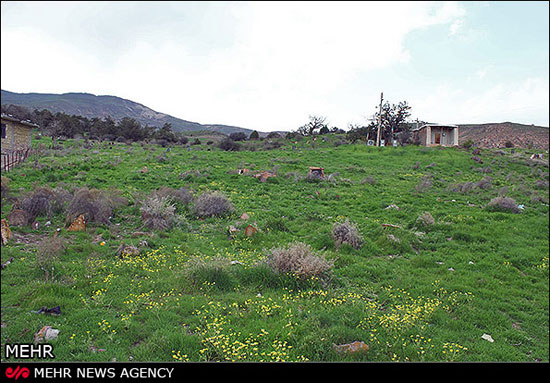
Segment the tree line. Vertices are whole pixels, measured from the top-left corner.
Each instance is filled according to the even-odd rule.
[[[170,123],[166,123],[161,127],[152,126],[146,125],[144,126],[134,118],[126,117],[117,122],[109,116],[102,118],[89,118],[77,115],[71,115],[61,112],[53,113],[46,109],[39,110],[37,109],[33,110],[17,105],[2,105],[1,108],[2,113],[10,115],[21,120],[29,120],[39,125],[39,134],[54,137],[74,138],[79,136],[91,139],[96,139],[114,141],[118,140],[131,141],[141,141],[147,139],[153,139],[164,140],[169,142],[186,144],[189,139],[179,132],[174,132]]]

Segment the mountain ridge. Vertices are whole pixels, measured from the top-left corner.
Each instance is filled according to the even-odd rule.
[[[89,118],[104,118],[109,116],[117,121],[125,117],[132,117],[143,125],[162,127],[166,123],[170,123],[175,131],[183,132],[188,131],[208,130],[225,134],[230,134],[236,132],[242,132],[249,135],[253,130],[245,128],[222,124],[203,124],[174,117],[165,113],[158,112],[142,104],[116,96],[108,95],[96,95],[84,92],[70,92],[59,94],[30,92],[32,93],[18,93],[1,89],[1,105],[13,104],[33,109],[47,109],[54,113],[61,112],[72,115],[79,115]]]

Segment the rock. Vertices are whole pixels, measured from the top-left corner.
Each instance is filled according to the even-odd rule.
[[[333,350],[340,354],[354,354],[363,352],[367,352],[369,350],[369,346],[363,342],[361,341],[356,341],[349,344],[337,345],[333,345]]]
[[[245,235],[249,237],[250,237],[256,234],[258,230],[253,226],[252,225],[248,225],[245,230]]]
[[[34,230],[37,230],[40,226],[40,222],[36,221],[31,224],[33,225],[31,225]]]
[[[9,227],[8,221],[6,219],[2,219],[1,222],[1,241],[2,245],[7,245],[8,241],[11,237],[11,231]]]
[[[235,233],[239,231],[240,230],[235,227],[236,226],[230,225],[229,229],[229,233],[231,234]]]
[[[491,343],[495,342],[494,341],[494,339],[488,334],[483,334],[481,338],[490,342]]]
[[[400,209],[397,205],[393,204],[391,204],[385,208],[386,210],[389,209],[393,209],[400,210]]]
[[[86,228],[84,215],[79,215],[77,219],[69,226],[67,230],[71,232],[76,231],[85,231]]]
[[[391,234],[389,234],[388,233],[387,238],[394,242],[400,243],[400,239]]]
[[[240,218],[240,219],[244,220],[248,220],[250,217],[247,213],[243,213]]]
[[[60,331],[61,330],[54,329],[50,326],[43,326],[39,331],[34,334],[34,343],[37,344],[46,341],[46,342],[57,338]]]

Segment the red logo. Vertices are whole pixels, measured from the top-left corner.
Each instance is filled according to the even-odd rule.
[[[10,379],[14,378],[16,381],[20,376],[23,378],[27,378],[30,374],[30,373],[29,369],[25,367],[21,368],[20,366],[16,366],[15,370],[10,367],[7,368],[5,373],[6,377]]]

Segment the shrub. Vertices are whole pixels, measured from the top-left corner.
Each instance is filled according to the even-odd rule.
[[[350,245],[356,249],[360,248],[364,242],[356,225],[352,223],[346,218],[345,222],[339,223],[334,223],[332,231],[332,236],[336,244],[336,247],[339,248],[342,244],[346,243]]]
[[[415,188],[417,192],[422,193],[426,191],[433,186],[433,183],[430,177],[428,176],[424,176],[416,186]]]
[[[155,195],[160,198],[165,197],[171,198],[173,200],[187,205],[191,203],[193,199],[193,197],[189,189],[183,187],[178,189],[163,186],[151,194]]]
[[[508,212],[519,213],[519,209],[517,204],[515,200],[511,198],[507,197],[498,197],[491,199],[486,208],[491,211],[501,211]]]
[[[422,224],[420,225],[427,226],[432,225],[436,222],[435,221],[433,217],[429,212],[426,212],[422,214],[417,218],[417,223]]]
[[[266,263],[274,272],[282,274],[285,273],[291,273],[302,279],[317,278],[321,280],[326,280],[335,262],[327,260],[324,255],[315,253],[309,245],[299,242],[295,242],[286,247],[272,248],[266,256]]]
[[[234,132],[229,135],[229,138],[234,141],[243,141],[247,139],[247,135],[243,132]]]
[[[52,189],[46,186],[47,187],[39,187],[24,197],[21,202],[21,209],[27,212],[29,217],[29,222],[33,222],[37,217],[42,216],[50,217],[54,214],[62,212],[65,204],[73,197],[66,191],[60,188]]]
[[[230,200],[225,196],[218,192],[205,192],[199,196],[195,202],[194,207],[194,211],[197,216],[202,217],[210,217],[214,216],[219,217],[232,213],[234,211],[234,207]]]
[[[1,176],[1,199],[3,199],[7,197],[9,190],[9,184],[11,181],[11,179],[7,177]]]
[[[226,138],[221,141],[218,145],[219,148],[225,151],[239,151],[241,147],[240,148],[240,144],[239,144],[230,138]]]
[[[146,199],[143,203],[140,209],[142,216],[143,224],[150,229],[157,230],[165,230],[171,228],[183,220],[175,213],[175,206],[171,203],[171,199],[167,196],[161,197],[153,195]]]
[[[54,265],[59,259],[63,253],[65,247],[63,241],[59,238],[53,237],[44,239],[37,245],[36,260],[37,266],[43,271],[46,281],[53,278]]]
[[[120,196],[120,191],[113,189],[106,190],[90,189],[87,187],[83,187],[75,191],[75,192],[67,207],[66,218],[67,223],[72,223],[78,216],[82,214],[87,222],[96,222],[104,224],[110,223],[110,219],[115,209],[128,203],[127,199]]]
[[[513,148],[514,146],[514,144],[510,141],[506,141],[505,146],[507,148]]]
[[[469,139],[465,141],[461,144],[462,147],[466,149],[470,149],[474,144],[473,140]]]

